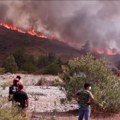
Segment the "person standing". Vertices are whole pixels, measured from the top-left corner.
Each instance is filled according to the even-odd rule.
[[[84,86],[84,90],[80,91],[78,91],[78,93],[76,95],[76,99],[78,103],[80,108],[79,109],[79,115],[78,120],[83,120],[84,116],[85,118],[85,120],[90,120],[91,108],[90,104],[91,105],[94,101],[94,98],[90,90],[91,90],[91,85],[89,83],[85,83]]]

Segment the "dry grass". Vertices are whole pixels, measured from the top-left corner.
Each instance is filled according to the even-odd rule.
[[[78,120],[78,116],[76,115],[60,115],[62,116],[58,115],[54,115],[54,116],[48,114],[44,115],[40,115],[38,114],[34,116],[31,120]],[[116,114],[112,116],[111,114],[111,116],[109,115],[110,116],[106,115],[108,116],[101,114],[99,114],[94,117],[92,116],[90,120],[120,120],[120,113],[118,114]]]

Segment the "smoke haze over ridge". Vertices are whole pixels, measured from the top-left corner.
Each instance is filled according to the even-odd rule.
[[[0,20],[1,22],[12,23],[19,27],[23,29],[33,28],[37,31],[42,32],[49,35],[50,34],[55,34],[60,40],[65,42],[74,47],[79,49],[82,45],[89,41],[91,47],[106,48],[114,49],[114,48],[120,51],[120,2],[118,1],[35,1],[31,0],[33,1],[0,1]]]

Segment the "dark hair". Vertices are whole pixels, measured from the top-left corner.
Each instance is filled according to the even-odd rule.
[[[20,81],[21,77],[21,76],[20,77],[19,75],[15,77],[18,78]]]
[[[22,90],[23,89],[23,85],[22,84],[18,84],[18,89]]]
[[[92,85],[89,83],[85,83],[84,86],[85,90],[86,89]]]

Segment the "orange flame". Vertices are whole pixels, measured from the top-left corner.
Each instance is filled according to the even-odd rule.
[[[95,51],[99,54],[103,54],[112,55],[117,55],[119,53],[114,49],[107,49],[109,48],[102,49],[98,48],[94,48],[93,52],[94,51]]]
[[[43,33],[37,32],[33,29],[29,29],[25,31],[19,28],[12,24],[8,24],[6,23],[0,22],[0,26],[3,26],[8,29],[17,31],[18,32],[31,35],[34,36],[40,37],[43,38],[56,39],[57,39],[55,36],[55,35],[48,36]]]

